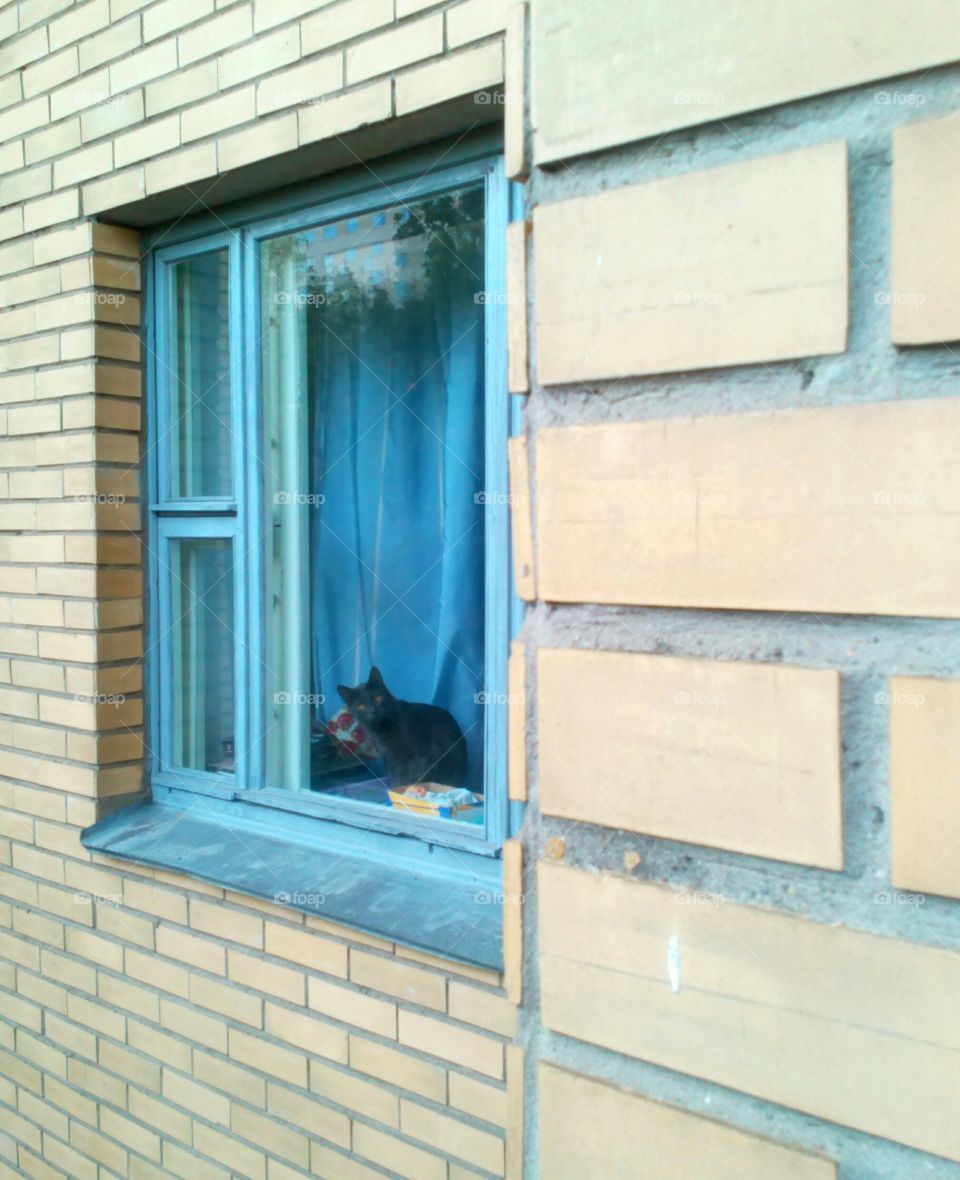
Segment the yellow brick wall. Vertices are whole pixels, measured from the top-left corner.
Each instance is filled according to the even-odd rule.
[[[506,5],[500,0],[464,0],[447,14],[442,3],[402,6],[395,17],[393,0],[345,0],[332,7],[314,0],[220,4],[159,0],[150,4],[85,0],[46,20],[44,7],[24,1],[6,6],[21,19],[4,44],[0,73],[7,109],[0,111],[0,164],[8,197],[0,214],[0,234],[5,240],[202,179],[398,114],[407,114],[502,82],[502,40]]]
[[[12,308],[6,315],[4,374],[0,378],[4,430],[0,445],[4,469],[2,554],[3,712],[0,772],[5,778],[6,806],[53,821],[83,825],[96,815],[96,801],[135,790],[140,778],[142,707],[142,580],[139,536],[140,374],[139,366],[140,274],[138,234],[114,227],[83,222],[0,247],[14,273],[2,279]]]
[[[102,1180],[107,1177],[280,1180],[303,1176],[372,1180],[385,1175],[417,1180],[506,1175],[508,1111],[519,1108],[520,1071],[506,1061],[516,1015],[495,974],[456,965],[170,873],[92,857],[79,844],[79,831],[140,783],[142,767],[142,659],[140,245],[136,232],[92,220],[111,207],[195,181],[215,182],[228,170],[426,108],[422,139],[429,135],[429,107],[502,84],[505,5],[497,0],[425,3],[384,0],[266,0],[215,4],[213,0],[22,0],[0,6],[0,900],[0,1175]]]
[[[75,825],[31,815],[5,797],[0,885],[0,984],[3,988],[0,1063],[2,1176],[28,1170],[31,1153],[46,1161],[56,1175],[96,1177],[98,1163],[120,1176],[378,1176],[373,1164],[411,1180],[447,1176],[448,1161],[458,1161],[469,1174],[504,1176],[509,1094],[506,1048],[514,1033],[515,1013],[495,973],[453,965],[292,910],[253,900],[172,873],[88,856],[79,845]],[[522,1084],[511,1070],[510,1087]]]

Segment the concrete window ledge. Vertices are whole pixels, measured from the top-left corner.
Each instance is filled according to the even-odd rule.
[[[318,916],[451,960],[495,970],[502,968],[502,912],[498,902],[501,885],[499,860],[484,859],[474,870],[453,872],[423,862],[405,863],[405,855],[360,854],[366,832],[350,829],[350,838],[327,842],[311,834],[298,841],[287,830],[278,835],[253,819],[144,801],[125,807],[82,832],[82,843],[87,849],[124,860],[180,872],[214,884]]]

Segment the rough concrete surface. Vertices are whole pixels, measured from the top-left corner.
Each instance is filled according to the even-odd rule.
[[[633,876],[934,946],[960,944],[960,907],[942,898],[897,898],[889,882],[888,707],[884,697],[891,675],[960,676],[960,621],[538,604],[526,612],[522,633],[527,645],[529,802],[523,827],[526,863],[524,998],[520,1038],[527,1051],[526,1138],[527,1175],[538,1175],[536,1064],[542,1058],[801,1147],[822,1150],[838,1161],[841,1180],[958,1180],[959,1165],[662,1068],[550,1033],[540,1026],[536,946],[537,902],[533,869],[548,839],[563,836],[566,862],[586,869],[625,872],[625,853],[640,854]],[[541,646],[566,646],[785,663],[840,670],[845,869],[837,874],[540,816],[538,800],[535,655]],[[890,344],[888,304],[892,133],[898,124],[948,113],[960,106],[960,69],[955,65],[704,125],[533,172],[527,207],[838,139],[848,141],[851,227],[850,330],[846,353],[796,361],[544,389],[536,383],[536,336],[531,322],[532,391],[526,403],[522,428],[532,434],[546,426],[806,407],[906,398],[955,396],[960,386],[960,349],[948,345],[900,350]],[[530,298],[535,301],[536,274],[530,270]]]

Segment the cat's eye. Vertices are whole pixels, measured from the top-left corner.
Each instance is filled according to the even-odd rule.
[[[382,702],[382,696],[377,694],[374,698],[374,703],[377,704],[381,704]]]

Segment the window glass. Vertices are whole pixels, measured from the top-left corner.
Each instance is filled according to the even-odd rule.
[[[173,458],[170,465],[172,498],[227,497],[231,492],[231,449],[230,344],[228,302],[228,252],[224,249],[200,255],[174,264],[170,286],[172,327],[168,376],[172,390],[169,437]]]
[[[430,820],[483,823],[484,651],[484,186],[478,184],[267,240],[260,247],[265,569],[266,783],[396,809]]]
[[[210,772],[234,773],[234,576],[232,543],[229,539],[204,537],[173,540],[170,545],[172,595],[173,719],[173,761],[176,766]]]

